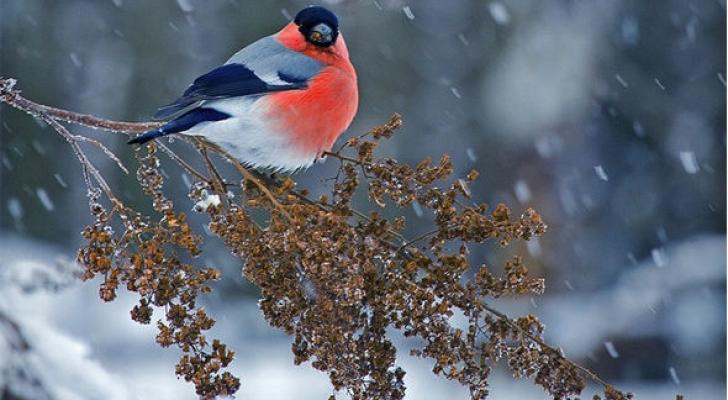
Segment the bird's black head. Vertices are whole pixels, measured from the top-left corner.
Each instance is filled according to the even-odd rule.
[[[294,19],[294,23],[299,26],[299,30],[303,35],[307,41],[317,46],[325,48],[334,45],[339,34],[338,25],[338,20],[335,14],[324,7],[318,6],[309,6],[300,11]]]

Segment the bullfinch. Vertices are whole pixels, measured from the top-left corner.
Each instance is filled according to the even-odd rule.
[[[251,167],[290,171],[308,167],[326,151],[330,150],[338,137],[348,128],[356,113],[358,105],[357,74],[349,59],[348,49],[341,33],[336,15],[324,7],[310,6],[298,12],[294,20],[277,33],[254,42],[236,53],[223,65],[197,78],[177,100],[158,109],[153,119],[167,122],[157,129],[144,133],[129,141],[130,144],[143,143],[170,134],[200,136],[224,149],[242,162]]]

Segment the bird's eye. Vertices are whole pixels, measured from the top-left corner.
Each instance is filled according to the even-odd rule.
[[[320,23],[311,28],[309,32],[307,37],[308,41],[318,46],[326,47],[332,45],[334,38],[334,33],[333,29],[324,23]]]

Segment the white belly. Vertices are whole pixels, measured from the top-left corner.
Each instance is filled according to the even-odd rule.
[[[209,101],[204,104],[204,108],[212,108],[233,116],[225,120],[210,122],[203,122],[182,133],[187,135],[202,136],[221,147],[245,164],[257,168],[267,168],[284,171],[291,171],[310,166],[316,160],[317,154],[306,154],[295,148],[287,138],[287,134],[283,132],[277,132],[272,128],[273,124],[267,121],[265,109],[266,105],[260,98],[249,97],[245,98],[224,99]]]

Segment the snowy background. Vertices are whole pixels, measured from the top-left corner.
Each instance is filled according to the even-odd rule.
[[[725,289],[726,261],[725,0],[440,1],[329,1],[338,15],[360,78],[361,103],[358,117],[346,137],[381,123],[394,111],[403,114],[405,126],[381,151],[413,164],[428,155],[451,154],[461,175],[476,167],[482,175],[473,187],[474,196],[492,204],[503,200],[518,210],[533,206],[549,224],[549,232],[538,241],[504,250],[488,246],[473,249],[473,260],[497,267],[512,253],[524,254],[534,274],[547,278],[547,293],[540,298],[498,302],[510,314],[536,312],[547,325],[547,338],[566,353],[642,399],[671,399],[677,391],[692,399],[725,399]],[[133,297],[124,295],[110,304],[100,302],[95,284],[74,280],[72,260],[88,216],[79,167],[59,137],[21,113],[2,106],[0,120],[0,398],[39,399],[193,399],[193,388],[172,375],[177,353],[156,347],[153,328],[140,326],[128,319]],[[185,0],[152,2],[137,0],[0,0],[0,75],[17,78],[25,95],[39,102],[116,119],[147,120],[158,106],[174,98],[193,78],[219,64],[244,45],[279,29],[306,1]],[[233,369],[243,380],[240,399],[323,399],[330,393],[326,377],[307,366],[293,367],[289,338],[266,325],[257,311],[255,290],[240,277],[240,262],[229,256],[218,240],[210,239],[201,262],[221,267],[225,277],[204,303],[219,322],[213,331],[238,353]],[[429,363],[402,357],[410,399],[467,398],[458,385],[431,378]],[[491,381],[493,399],[545,399],[543,391],[527,382],[515,382],[502,370]],[[100,156],[95,159],[130,204],[149,210],[133,181]],[[316,193],[336,164],[331,161],[298,174],[296,178]],[[168,189],[180,207],[187,207],[186,187],[178,169],[171,166]],[[409,236],[428,229],[429,218],[407,209]],[[123,139],[87,132],[106,141],[131,166],[131,154]]]

